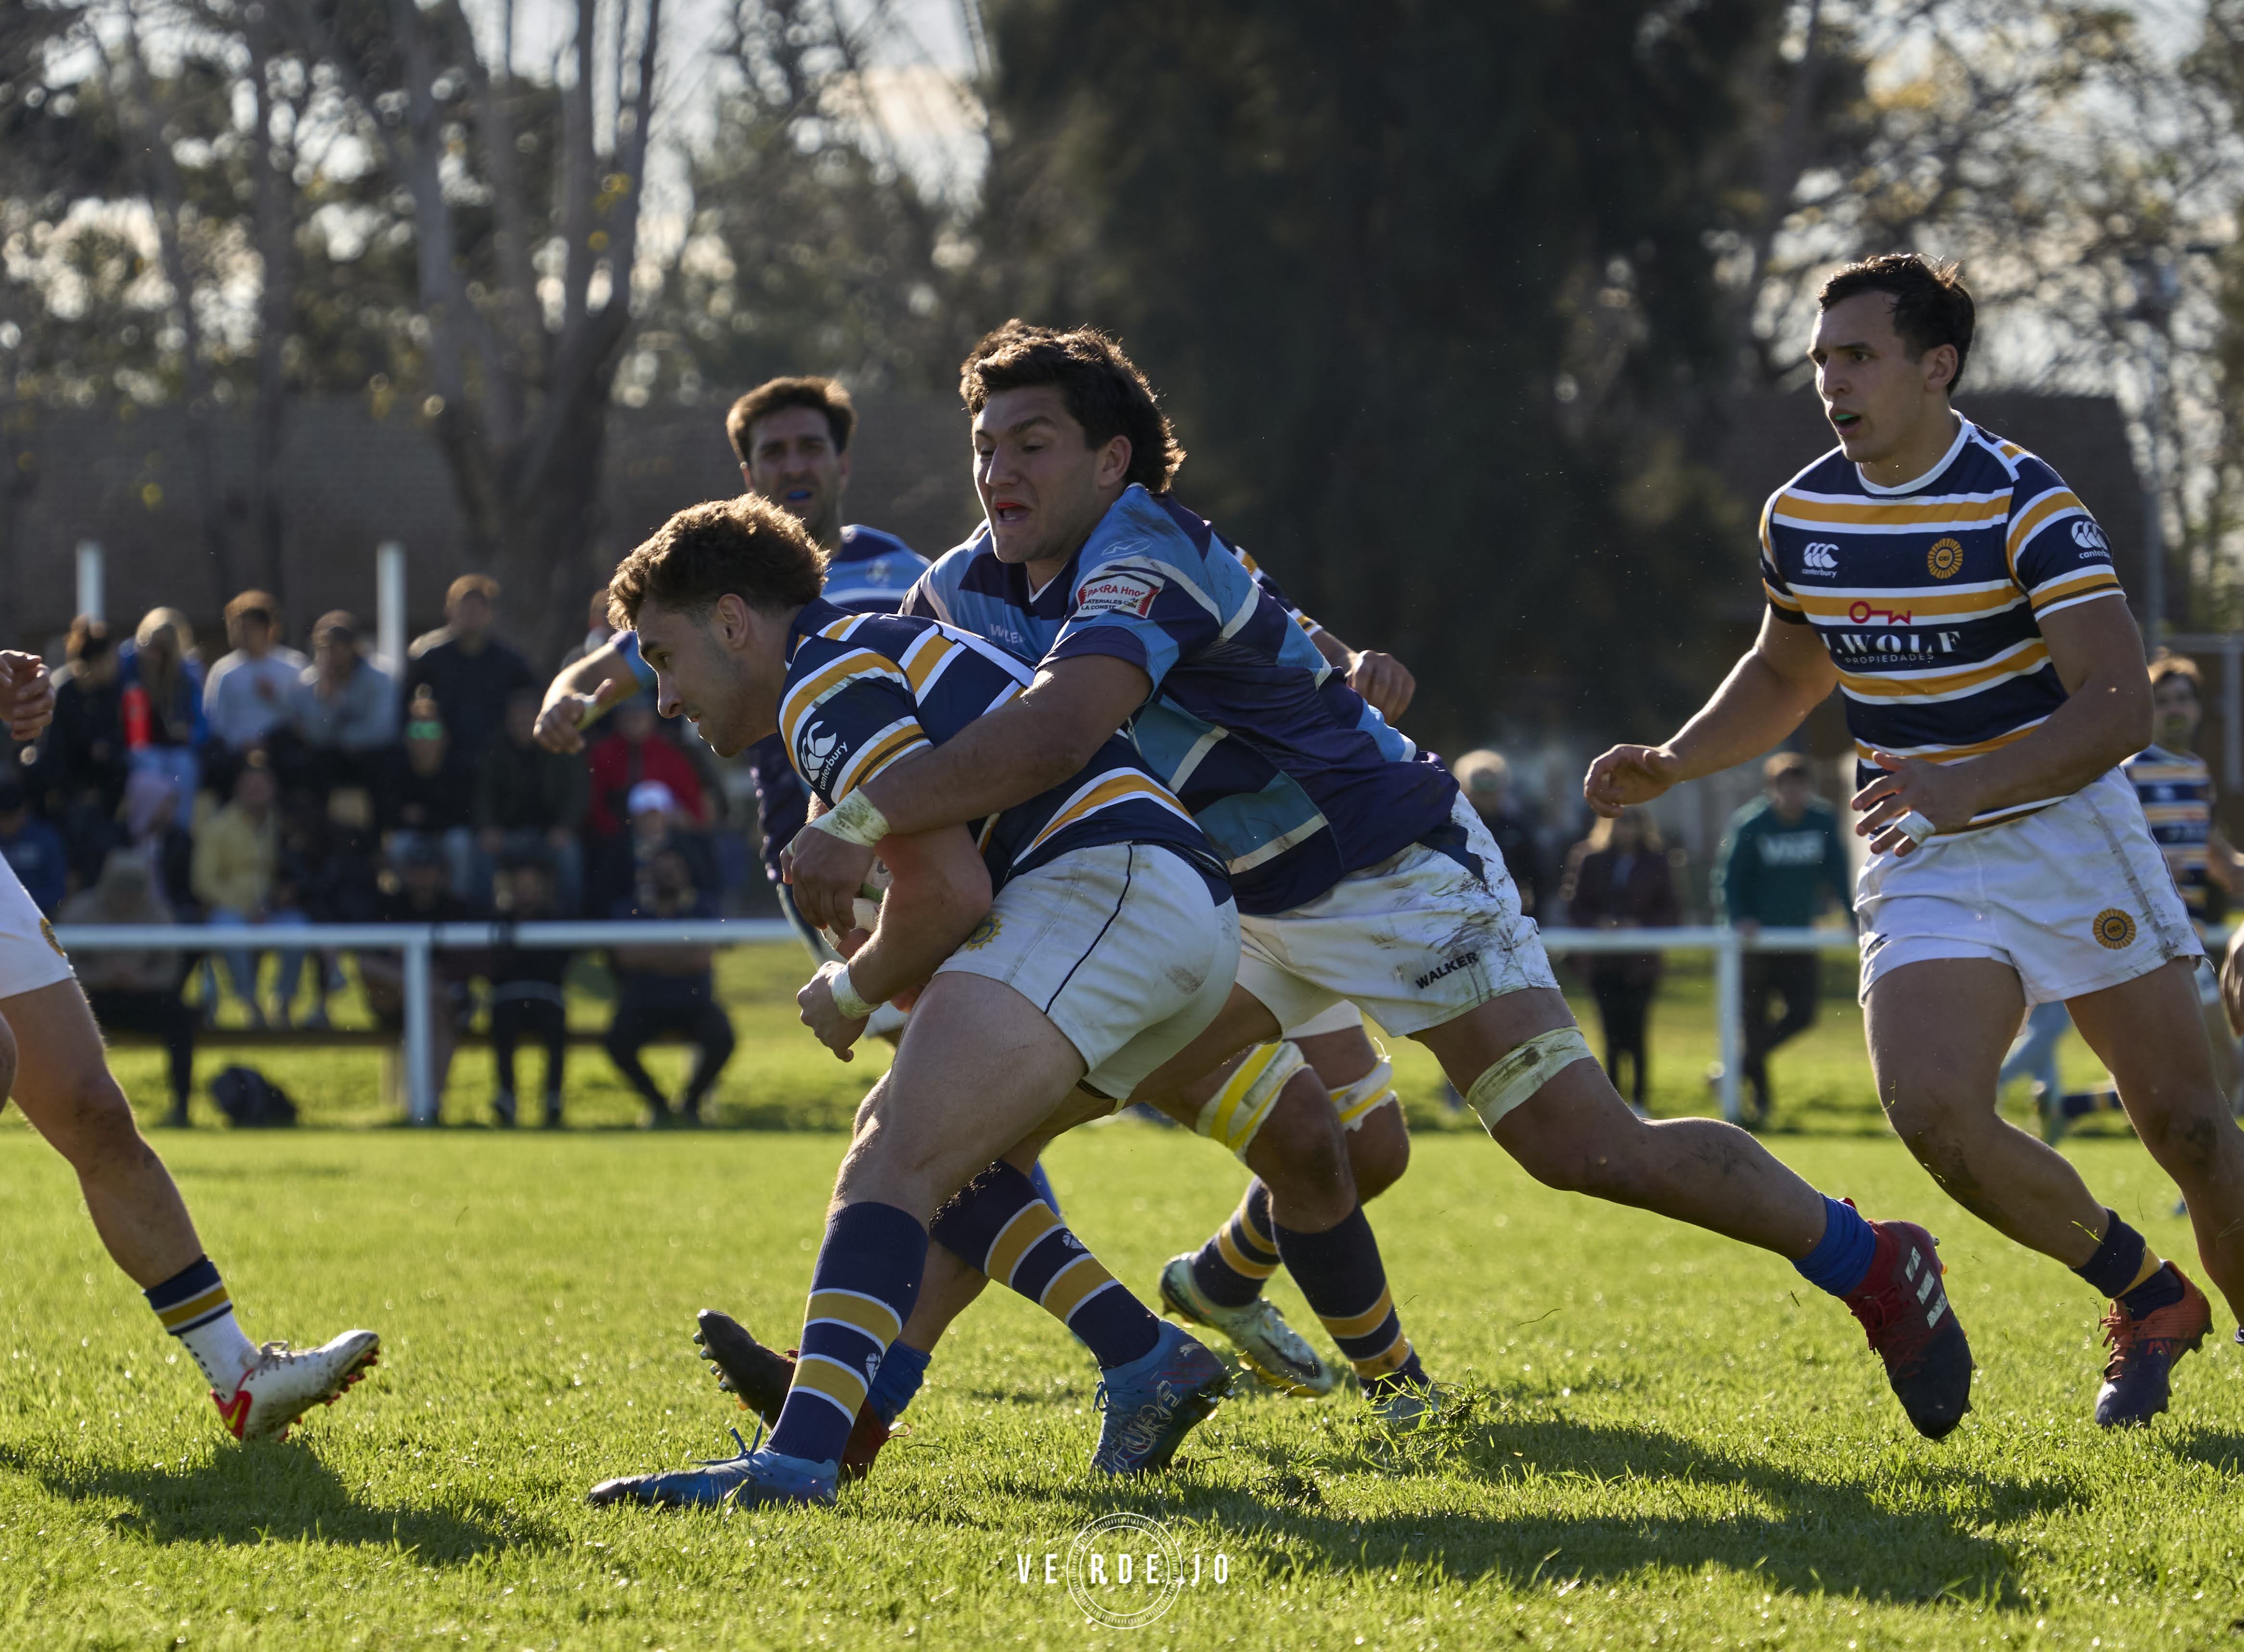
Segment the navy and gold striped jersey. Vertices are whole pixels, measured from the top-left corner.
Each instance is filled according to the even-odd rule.
[[[1034,678],[1031,667],[984,640],[930,620],[902,616],[854,614],[822,599],[805,606],[794,623],[779,712],[779,733],[796,774],[828,808],[912,752],[939,745],[1019,694]],[[1071,850],[1122,842],[1170,847],[1201,872],[1219,904],[1232,897],[1220,863],[1180,802],[1142,766],[1131,745],[1119,735],[1110,737],[1082,771],[1058,787],[970,825],[994,888]]]
[[[2208,765],[2201,756],[2173,753],[2153,744],[2125,765],[2124,772],[2136,792],[2148,823],[2193,921],[2202,926],[2216,922],[2221,917],[2220,895],[2208,873],[2213,821],[2214,789]]]
[[[1060,573],[1033,589],[1025,567],[997,560],[986,526],[936,562],[906,600],[905,613],[930,615],[1044,666],[1082,654],[1112,655],[1145,670],[1155,690],[1126,726],[1138,754],[1190,809],[1227,865],[1240,912],[1256,917],[1291,911],[1325,894],[1346,875],[1374,865],[1420,842],[1480,872],[1451,814],[1457,783],[1355,694],[1315,647],[1309,627],[1268,580],[1194,513],[1134,484],[1125,490]]]
[[[2067,698],[2043,640],[2039,620],[2082,602],[2123,595],[2104,531],[2047,464],[1964,419],[1952,447],[1928,475],[1891,489],[1872,484],[1835,448],[1771,496],[1761,518],[1761,574],[1770,609],[1780,620],[1815,626],[1835,663],[1862,784],[1876,774],[1871,752],[1943,762],[1966,758],[2024,738]],[[1985,811],[1970,823],[1974,829],[2024,815],[2059,799],[2051,796]]]

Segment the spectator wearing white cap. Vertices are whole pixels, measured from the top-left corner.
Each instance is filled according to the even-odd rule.
[[[644,1127],[700,1124],[705,1100],[736,1046],[735,1035],[713,990],[713,950],[708,946],[670,944],[616,948],[612,955],[618,979],[617,1009],[605,1043],[612,1060],[645,1101]],[[631,897],[618,903],[612,915],[620,918],[687,920],[715,917],[715,904],[700,887],[695,869],[680,840],[671,840],[664,785],[644,782],[632,792],[632,813],[634,837],[645,845]],[[639,1057],[645,1045],[662,1036],[684,1038],[697,1048],[695,1065],[675,1111]]]

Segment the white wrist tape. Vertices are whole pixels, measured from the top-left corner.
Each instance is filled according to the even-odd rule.
[[[848,1019],[862,1019],[869,1018],[875,1006],[861,997],[855,990],[847,965],[835,966],[828,979],[829,992],[837,1009]]]
[[[844,841],[870,849],[889,833],[889,825],[881,810],[873,804],[862,788],[848,794],[836,806],[809,821],[810,827],[826,832]]]
[[[1920,811],[1911,809],[1894,823],[1896,829],[1916,843],[1921,843],[1936,833],[1936,829],[1933,822]]]

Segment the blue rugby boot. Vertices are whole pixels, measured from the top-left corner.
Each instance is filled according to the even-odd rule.
[[[704,1460],[687,1469],[609,1479],[592,1487],[586,1500],[597,1507],[626,1502],[666,1508],[748,1506],[778,1504],[834,1504],[839,1473],[838,1464],[813,1462],[764,1449],[752,1450],[733,1433],[742,1450],[733,1459]]]
[[[2169,1260],[2164,1267],[2181,1286],[2176,1300],[2137,1314],[2124,1299],[2112,1301],[2102,1322],[2105,1343],[2112,1351],[2094,1409],[2095,1422],[2103,1428],[2142,1426],[2169,1407],[2171,1369],[2180,1357],[2200,1347],[2212,1325],[2210,1305],[2201,1290]]]
[[[1213,1353],[1173,1323],[1163,1322],[1159,1341],[1150,1353],[1132,1364],[1103,1371],[1096,1402],[1105,1415],[1092,1466],[1095,1472],[1119,1476],[1159,1472],[1166,1468],[1186,1433],[1211,1413],[1229,1386],[1229,1373]]]

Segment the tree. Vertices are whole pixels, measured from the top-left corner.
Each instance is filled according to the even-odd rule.
[[[598,531],[599,484],[612,389],[632,330],[662,26],[662,0],[614,0],[612,37],[603,42],[598,0],[576,0],[569,73],[545,85],[517,77],[509,9],[494,53],[484,49],[456,0],[267,0],[291,44],[341,94],[342,117],[368,146],[406,208],[415,264],[403,375],[426,389],[421,404],[449,464],[467,520],[473,557],[510,585],[538,646],[558,645],[578,615]]]
[[[1721,179],[1707,159],[1735,141],[1747,118],[1741,83],[1768,14],[1744,0],[1680,7],[1618,1],[1500,8],[1271,0],[1217,7],[1020,0],[993,9],[992,160],[984,234],[1030,318],[1097,321],[1119,332],[1169,399],[1191,454],[1179,493],[1239,538],[1346,636],[1406,652],[1423,685],[1409,725],[1443,745],[1483,736],[1497,711],[1540,695],[1561,716],[1674,706],[1699,690],[1729,639],[1703,622],[1738,590],[1750,524],[1732,518],[1699,459],[1703,399],[1727,371],[1713,254],[1703,240]],[[1619,643],[1629,650],[1626,672],[1598,668]]]
[[[923,186],[900,160],[868,85],[868,58],[888,24],[887,7],[876,3],[852,24],[821,0],[734,0],[727,30],[713,50],[714,125],[689,156],[694,218],[659,310],[638,391],[693,396],[703,383],[741,387],[779,374],[841,371],[858,384],[947,388],[971,338],[980,269],[963,207]]]

